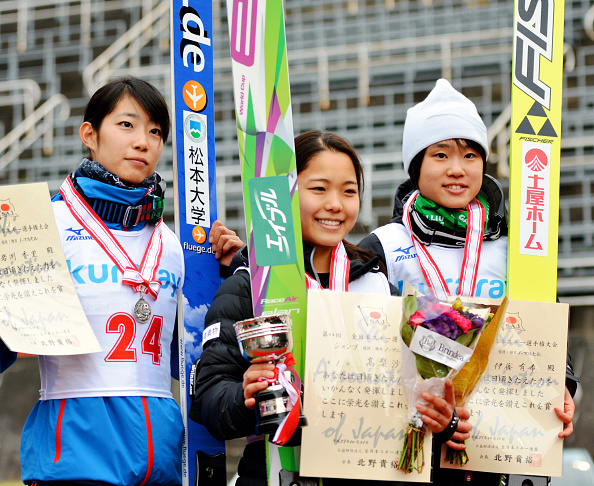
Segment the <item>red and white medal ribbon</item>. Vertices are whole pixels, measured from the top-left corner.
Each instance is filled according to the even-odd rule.
[[[342,242],[334,247],[332,252],[330,273],[329,280],[329,290],[348,292],[350,265],[350,261],[347,256],[346,251]],[[319,282],[308,274],[306,272],[306,284],[308,289],[312,288],[321,290],[323,289]]]
[[[485,212],[483,205],[475,197],[467,206],[468,217],[467,222],[467,233],[464,250],[464,254],[458,288],[458,295],[474,296],[477,281],[480,256],[484,234]],[[428,249],[413,235],[410,219],[410,209],[420,191],[415,191],[404,206],[403,221],[409,232],[417,253],[419,263],[428,285],[436,297],[444,299],[451,294],[447,284],[438,266],[432,257]]]
[[[148,293],[156,300],[161,284],[155,277],[160,261],[163,249],[161,219],[156,225],[144,255],[139,269],[134,264],[127,253],[104,223],[75,189],[70,178],[66,178],[60,189],[61,195],[74,217],[103,249],[123,274],[122,283],[129,285],[136,291]]]
[[[272,441],[274,443],[281,446],[285,445],[293,435],[299,424],[300,412],[300,395],[301,381],[294,369],[292,367],[295,363],[292,353],[288,353],[285,357],[284,361],[276,364],[276,371],[278,374],[278,380],[287,392],[289,397],[288,406],[289,412],[278,427]],[[294,384],[285,376],[284,371],[289,371],[295,378],[296,383]]]

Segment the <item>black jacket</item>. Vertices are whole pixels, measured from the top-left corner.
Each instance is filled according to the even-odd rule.
[[[229,278],[223,282],[217,292],[205,318],[205,328],[220,323],[220,333],[218,338],[210,340],[205,343],[198,369],[190,413],[192,419],[204,425],[214,438],[221,440],[226,440],[254,435],[256,423],[255,412],[244,405],[243,388],[243,375],[250,363],[243,357],[238,344],[233,326],[235,322],[253,317],[250,277],[247,269],[248,265],[247,246],[234,256],[229,271]],[[263,440],[257,440],[247,445],[238,466],[239,478],[235,486],[267,486],[265,446]],[[368,273],[379,271],[377,257],[364,263],[360,260],[352,257],[347,248],[347,253],[351,262],[349,280],[351,282]],[[328,286],[327,278],[317,274],[313,268],[313,248],[304,244],[305,271],[324,287]],[[391,285],[392,295],[399,295],[398,290]]]

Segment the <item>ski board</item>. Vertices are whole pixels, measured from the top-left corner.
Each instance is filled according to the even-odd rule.
[[[293,354],[297,364],[293,367],[302,377],[305,353],[306,307],[306,290],[296,170],[283,6],[281,0],[227,0],[235,107],[237,122],[249,256],[253,307],[255,316],[288,314],[292,317]],[[280,484],[279,475],[298,471],[299,448],[278,447],[267,441],[269,485]]]
[[[510,299],[532,301],[555,302],[557,294],[558,223],[559,211],[560,156],[563,74],[564,14],[564,0],[551,1],[515,0],[512,103],[510,153],[510,222],[507,285]]]
[[[509,299],[544,302],[556,302],[557,294],[558,225],[559,211],[560,161],[563,71],[564,17],[564,0],[539,1],[527,0],[515,0],[512,81],[512,100],[510,151],[509,229],[507,285]],[[536,486],[547,484],[547,477],[529,477]],[[526,478],[514,475],[508,481],[520,484]]]
[[[195,0],[171,0],[170,20],[171,30],[171,88],[172,94],[174,183],[176,232],[182,245],[185,264],[185,280],[178,312],[178,326],[180,401],[185,430],[182,459],[182,478],[184,486],[204,484],[204,478],[199,482],[199,471],[214,472],[209,484],[226,484],[225,469],[224,442],[213,439],[204,427],[187,418],[190,406],[189,375],[192,364],[201,354],[205,314],[220,283],[219,267],[208,241],[210,226],[216,219],[216,190],[214,133],[213,78],[212,19],[212,3]]]

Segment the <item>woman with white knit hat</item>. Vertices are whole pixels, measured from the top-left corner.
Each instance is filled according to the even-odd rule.
[[[389,281],[402,291],[405,283],[409,283],[425,294],[474,296],[489,298],[502,298],[506,292],[507,246],[507,226],[504,196],[499,183],[485,172],[489,149],[486,127],[472,101],[454,89],[446,79],[440,79],[425,100],[408,110],[404,128],[402,152],[404,167],[411,177],[397,189],[392,220],[388,224],[377,229],[360,242],[359,246],[378,255],[386,264]],[[493,474],[439,469],[439,457],[434,457],[433,483],[445,486],[463,484],[499,485],[499,475]],[[571,398],[578,384],[568,358],[567,385],[564,410],[554,409],[565,425],[558,437],[568,437],[573,431],[572,420],[575,407]],[[443,433],[440,442],[451,438],[457,441],[468,439],[471,428],[468,410],[458,407],[456,411],[461,420],[446,437]],[[465,445],[449,440],[447,444],[460,451]],[[478,276],[474,279],[463,278],[475,272]]]
[[[503,194],[498,183],[485,173],[489,147],[486,128],[473,103],[455,89],[444,79],[440,79],[425,100],[408,110],[403,133],[403,161],[410,178],[397,189],[393,218],[389,224],[377,229],[362,241],[365,247],[371,249],[386,261],[390,281],[402,290],[404,283],[408,281],[423,293],[431,293],[431,287],[439,287],[439,282],[426,281],[423,260],[418,260],[416,248],[421,244],[428,249],[448,283],[455,282],[460,275],[465,246],[468,242],[466,221],[468,205],[473,201],[471,213],[480,205],[485,209],[485,222],[480,254],[476,257],[480,275],[474,293],[478,296],[499,298],[505,295],[507,255],[507,229]],[[455,283],[448,290],[455,295],[459,293]]]

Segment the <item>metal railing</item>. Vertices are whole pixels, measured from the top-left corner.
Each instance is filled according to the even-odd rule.
[[[379,41],[365,41],[349,44],[289,50],[289,60],[292,71],[292,81],[310,82],[318,90],[307,95],[319,102],[320,111],[328,110],[336,95],[331,88],[332,81],[346,76],[357,80],[353,91],[361,107],[367,106],[373,89],[373,74],[391,72],[391,66],[398,65],[400,70],[423,65],[436,65],[443,76],[451,79],[457,59],[479,59],[490,56],[500,57],[509,51],[512,34],[510,27]],[[59,8],[66,8],[68,16],[80,16],[82,43],[91,41],[91,13],[110,10],[130,10],[132,5],[142,9],[143,17],[85,68],[82,74],[86,91],[91,93],[116,73],[128,71],[149,78],[169,90],[169,66],[153,62],[147,66],[140,61],[142,50],[152,42],[161,41],[163,50],[167,50],[165,31],[169,29],[169,3],[152,0],[107,0],[100,2],[89,0],[9,0],[0,3],[0,25],[11,22],[17,25],[18,49],[27,49],[27,30],[36,21],[55,17]],[[367,185],[360,220],[369,230],[383,223],[391,214],[391,203],[396,186],[405,176],[398,162],[402,157],[396,147],[394,151],[362,153]],[[32,113],[30,104],[25,107],[25,119],[0,142],[0,170],[11,163],[40,136],[44,137],[44,154],[51,153],[56,108],[60,110],[58,117],[67,119],[70,105],[62,95],[55,95]],[[218,204],[220,217],[224,218],[229,226],[243,231],[242,194],[238,165],[217,167]],[[488,129],[489,142],[494,150],[490,160],[497,164],[498,177],[507,178],[509,171],[510,106],[506,106]],[[576,269],[594,272],[594,266],[582,259],[560,258],[560,291],[572,293],[578,283]],[[231,65],[228,57],[219,57],[214,64],[218,90],[231,88]],[[592,147],[593,141],[587,136],[568,138],[562,138],[562,150],[577,147]],[[594,5],[585,14],[584,25],[586,34],[594,40]],[[563,164],[593,164],[591,159],[563,157]],[[580,209],[579,203],[564,200],[566,207]],[[0,104],[2,100],[2,87],[0,83]]]
[[[594,40],[594,5],[591,5],[593,6],[589,9],[584,17],[584,28],[586,33],[591,40]]]
[[[92,2],[92,0],[5,0],[0,3],[0,25],[16,25],[17,39],[17,50],[20,54],[28,50],[28,31],[31,25],[38,21],[54,19],[60,16],[66,7],[68,15],[80,18],[81,36],[81,43],[88,46],[91,41],[91,19],[94,12],[105,12],[122,10],[129,7],[134,0],[106,0],[99,2]]]
[[[0,106],[14,106],[23,105],[24,118],[30,116],[33,112],[35,107],[39,102],[41,98],[41,90],[38,83],[30,79],[24,79],[20,80],[14,80],[0,81]]]
[[[66,120],[70,113],[70,105],[66,97],[60,94],[55,94],[35,110],[31,115],[26,118],[2,139],[0,141],[0,171],[17,158],[21,153],[35,142],[38,138],[43,137],[43,150],[45,155],[50,155],[53,149],[54,117],[54,111],[59,107],[58,116],[60,120]]]
[[[104,84],[116,70],[121,70],[125,65],[129,70],[139,67],[138,55],[142,48],[155,39],[164,31],[169,31],[169,2],[161,1],[136,24],[108,48],[93,60],[83,71],[83,81],[88,94],[92,94],[98,88]],[[168,73],[170,66],[166,66],[164,73]]]

